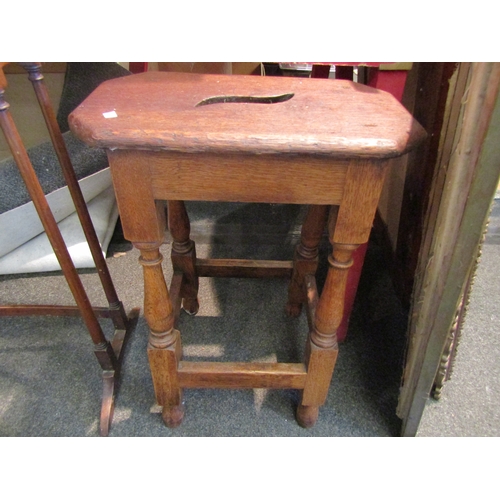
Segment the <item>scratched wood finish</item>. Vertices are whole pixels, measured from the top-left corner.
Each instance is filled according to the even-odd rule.
[[[209,154],[186,154],[171,152],[126,150],[108,151],[112,175],[118,178],[120,183],[126,185],[118,189],[142,189],[145,182],[149,183],[147,188],[155,199],[270,203],[319,204],[335,204],[341,202],[345,177],[350,161],[342,159],[331,160],[327,163],[321,158],[293,155],[279,157],[275,155],[247,155],[243,157],[237,155]],[[148,172],[148,177],[143,176],[143,172]],[[127,169],[127,175],[120,171]],[[304,169],[306,161],[309,168]],[[115,176],[114,171],[120,170]]]
[[[306,379],[306,372],[305,365],[300,363],[270,363],[244,362],[240,363],[222,362],[192,362],[182,361],[179,366],[179,385],[184,388],[227,388],[231,389],[252,388],[286,388],[303,389]]]
[[[306,315],[308,323],[309,331],[311,332],[313,328],[315,315],[319,296],[315,276],[313,275],[306,275],[305,278],[304,283],[306,298]]]
[[[107,149],[125,236],[141,251],[141,263],[145,268],[145,314],[151,331],[148,352],[157,401],[162,407],[165,424],[176,427],[183,418],[182,389],[194,387],[240,388],[259,387],[300,389],[302,396],[295,416],[302,427],[314,426],[327,395],[338,352],[336,332],[342,319],[347,274],[357,245],[367,242],[390,157],[402,155],[423,138],[424,131],[391,95],[350,82],[211,75],[161,74],[151,73],[116,80],[100,86],[69,118],[72,131],[89,144]],[[303,364],[269,363],[204,363],[183,361],[177,326],[181,298],[195,276],[292,277],[287,311],[294,316],[305,303],[310,327]],[[198,259],[189,236],[189,223],[182,200],[311,204],[293,262],[228,259]],[[163,278],[158,250],[165,226],[164,211],[159,209],[161,200],[169,200],[169,225],[174,239],[172,257],[175,271],[170,298]],[[320,297],[312,275],[317,267],[317,248],[326,224],[332,248],[327,278]],[[260,97],[289,94],[294,96],[272,104],[249,102],[222,102],[196,107],[198,102],[220,96],[233,96],[228,100],[241,101],[247,96]],[[114,110],[116,118],[105,118],[102,113]],[[187,294],[194,297],[194,287]]]
[[[410,149],[423,133],[419,125],[392,95],[357,83],[347,81],[231,75],[197,75],[163,72],[148,72],[105,82],[69,116],[69,121],[72,132],[94,147],[133,149],[157,149],[186,152],[202,152],[295,154],[300,153],[352,157],[366,156],[384,158],[398,156]],[[196,107],[197,102],[215,96],[271,96],[292,93],[293,97],[287,101],[272,104],[250,103],[221,103]],[[103,113],[116,112],[116,118],[104,118]]]

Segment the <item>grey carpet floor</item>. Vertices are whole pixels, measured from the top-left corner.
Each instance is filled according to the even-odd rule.
[[[182,424],[177,430],[165,427],[155,409],[153,390],[146,355],[148,330],[142,312],[125,348],[123,366],[110,436],[281,436],[286,437],[399,436],[400,421],[395,414],[403,360],[407,317],[392,288],[384,253],[373,241],[369,248],[347,338],[340,346],[340,354],[328,398],[314,427],[306,430],[297,425],[293,414],[299,395],[293,390],[185,390],[186,415]],[[100,370],[92,352],[92,345],[81,319],[54,317],[0,317],[0,436],[98,436],[101,396]],[[301,361],[308,324],[304,315],[296,320],[283,314],[287,285],[285,280],[221,279],[203,278],[200,284],[200,311],[194,318],[182,313],[180,325],[185,357],[192,359],[244,361]],[[252,208],[244,204],[228,204],[222,207],[191,206],[192,233],[200,257],[245,257],[275,259],[291,257],[301,214],[297,207],[267,206]],[[0,289],[0,302],[73,304],[63,277],[58,272],[35,276],[4,276]],[[142,306],[142,271],[137,261],[139,253],[118,238],[112,245],[108,263],[118,293],[127,310]],[[440,409],[457,396],[445,386],[441,403],[430,402],[419,435],[463,435],[463,427],[452,428],[441,418]],[[475,408],[493,423],[487,428],[479,426],[473,430],[476,435],[498,435],[499,425],[496,407],[498,386],[484,390],[496,401],[490,410]],[[94,305],[106,305],[95,271],[81,272],[82,280]],[[168,259],[170,244],[162,246],[165,275],[169,282],[171,275]],[[103,328],[108,337],[113,333],[110,320],[101,320]],[[458,356],[468,349],[465,337]],[[324,269],[320,269],[318,279],[320,285]],[[458,393],[464,386],[458,381]],[[465,418],[477,419],[475,413]]]

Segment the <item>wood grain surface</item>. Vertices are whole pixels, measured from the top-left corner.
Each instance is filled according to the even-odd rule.
[[[215,75],[156,72],[149,72],[111,80],[104,83],[69,116],[71,130],[85,142],[93,146],[112,149],[121,148],[163,149],[183,152],[266,153],[299,153],[382,158],[397,156],[405,153],[426,134],[420,126],[392,95],[357,83],[341,80],[267,77],[248,75]],[[196,107],[198,103],[208,98],[225,96],[269,97],[292,93],[293,97],[283,102],[269,103],[222,102]]]

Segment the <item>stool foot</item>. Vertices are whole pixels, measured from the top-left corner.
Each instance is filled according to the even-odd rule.
[[[195,298],[183,298],[182,303],[182,308],[190,315],[195,315],[198,313],[199,309],[199,303],[197,299]]]
[[[178,427],[182,423],[184,416],[184,403],[180,403],[182,404],[171,407],[163,407],[162,414],[162,418],[166,426],[170,428],[174,428]]]
[[[296,417],[297,421],[301,427],[305,428],[309,428],[315,425],[319,415],[319,406],[307,406],[299,405],[296,412]]]

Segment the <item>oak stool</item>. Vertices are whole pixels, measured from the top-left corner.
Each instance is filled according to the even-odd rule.
[[[354,250],[368,240],[384,179],[391,158],[403,155],[425,138],[425,131],[392,95],[351,81],[272,77],[147,72],[103,82],[69,117],[71,130],[87,144],[107,150],[125,237],[140,251],[144,275],[144,313],[150,329],[148,356],[156,398],[167,426],[179,426],[184,414],[181,391],[185,388],[291,388],[301,390],[301,401],[297,410],[297,420],[304,428],[314,425],[328,392],[338,352],[336,331],[342,319],[346,278]],[[188,362],[182,360],[181,336],[175,325],[180,306],[193,315],[198,311],[198,278],[203,276],[290,277],[287,310],[290,315],[298,316],[305,305],[310,329],[303,363],[254,363]],[[227,202],[310,204],[293,261],[253,261],[237,259],[197,259],[184,200]],[[326,281],[319,298],[314,276],[318,261],[318,247],[326,224],[332,248]],[[173,240],[171,257],[174,273],[169,291],[162,271],[160,247],[166,234],[165,200],[168,205],[168,226]]]

